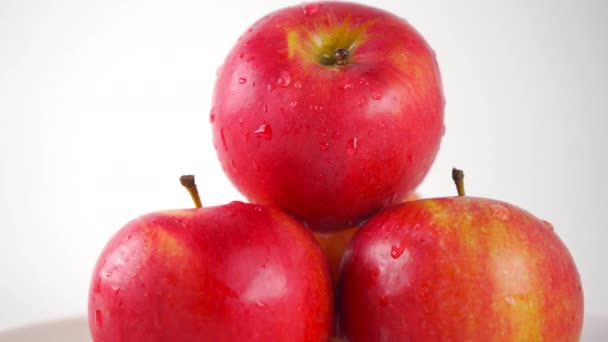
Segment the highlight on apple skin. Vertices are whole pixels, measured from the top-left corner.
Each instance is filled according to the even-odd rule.
[[[420,34],[405,20],[383,10],[363,5],[343,2],[320,2],[285,8],[263,17],[241,36],[227,56],[218,73],[210,116],[214,145],[225,173],[238,190],[251,202],[273,205],[305,222],[311,230],[323,232],[356,226],[371,214],[386,206],[398,203],[422,182],[437,154],[444,131],[443,115],[444,99],[439,69],[432,49]]]

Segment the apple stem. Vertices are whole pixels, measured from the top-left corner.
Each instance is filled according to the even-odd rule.
[[[464,172],[461,170],[453,167],[452,172],[452,178],[456,186],[458,194],[458,196],[465,196],[464,181]]]
[[[180,182],[182,186],[183,186],[187,189],[190,194],[196,208],[202,208],[202,204],[200,196],[195,182],[195,178],[194,175],[182,175],[180,178]]]

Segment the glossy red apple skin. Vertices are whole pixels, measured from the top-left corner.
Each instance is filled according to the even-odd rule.
[[[397,203],[423,180],[436,156],[444,130],[443,121],[444,100],[439,72],[434,53],[419,33],[403,19],[382,10],[353,3],[326,2],[286,8],[272,13],[255,23],[238,41],[228,55],[218,74],[210,117],[212,125],[214,145],[224,170],[237,189],[252,202],[274,205],[306,222],[314,231],[330,231],[358,225],[366,217],[385,206]],[[331,52],[333,47],[353,47],[347,65],[322,65],[319,61],[321,50]],[[316,38],[321,47],[314,47]]]
[[[355,235],[343,258],[338,292],[340,328],[345,339],[352,342],[365,341],[579,341],[583,318],[583,295],[579,275],[574,262],[566,247],[554,232],[552,226],[521,209],[500,201],[479,198],[459,197],[408,202],[386,210],[368,220]]]
[[[89,296],[89,324],[93,341],[329,341],[333,328],[333,297],[330,274],[322,253],[311,233],[297,222],[281,212],[256,205],[234,202],[225,206],[151,213],[129,223],[114,236],[104,249],[94,269]]]

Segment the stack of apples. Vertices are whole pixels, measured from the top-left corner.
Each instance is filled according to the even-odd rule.
[[[444,131],[444,97],[435,54],[420,34],[403,19],[382,10],[358,4],[339,2],[320,2],[285,8],[263,17],[241,36],[218,72],[210,117],[214,145],[223,169],[233,184],[251,203],[233,202],[223,206],[201,207],[193,176],[180,179],[193,196],[197,208],[154,212],[131,221],[114,235],[100,255],[92,276],[89,297],[89,325],[94,341],[329,341],[335,338],[351,341],[578,341],[583,321],[583,295],[579,275],[571,256],[550,224],[513,205],[497,200],[464,196],[462,171],[454,170],[459,196],[430,199],[411,198],[436,158]]]

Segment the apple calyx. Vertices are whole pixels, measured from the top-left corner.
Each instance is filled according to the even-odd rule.
[[[194,175],[182,175],[180,178],[180,182],[182,186],[183,186],[188,190],[189,194],[190,194],[195,206],[195,208],[202,208],[202,204],[201,200],[195,181],[195,179]]]
[[[461,170],[453,167],[452,172],[452,178],[456,186],[459,198],[465,196],[464,181],[464,172]]]

